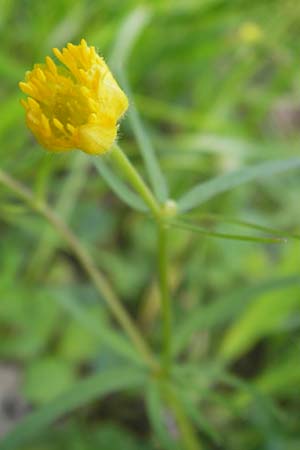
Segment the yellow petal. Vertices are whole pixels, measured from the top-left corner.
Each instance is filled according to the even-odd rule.
[[[95,124],[88,124],[90,125],[82,126],[79,130],[78,141],[78,145],[80,149],[89,154],[96,154],[100,155],[108,151],[112,146],[116,138],[117,132],[117,125],[109,128],[108,127]]]

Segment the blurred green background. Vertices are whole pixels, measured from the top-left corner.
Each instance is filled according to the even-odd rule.
[[[0,135],[1,167],[32,189],[37,197],[50,203],[70,225],[93,256],[99,267],[107,276],[151,343],[159,348],[159,310],[157,298],[154,227],[148,218],[132,211],[117,199],[84,155],[74,152],[63,155],[50,154],[41,149],[26,128],[17,84],[35,62],[42,62],[53,46],[61,48],[68,42],[78,43],[82,37],[110,62],[121,27],[127,19],[124,35],[119,36],[125,47],[138,27],[140,31],[126,62],[126,70],[135,102],[169,183],[172,198],[176,198],[197,182],[253,164],[299,154],[300,120],[300,3],[296,0],[160,0],[154,1],[118,0],[0,0],[0,100]],[[175,312],[175,333],[178,353],[186,364],[180,373],[183,395],[193,399],[195,410],[200,411],[199,430],[204,449],[295,450],[300,449],[300,307],[299,242],[291,239],[286,244],[268,245],[207,238],[174,229],[171,235],[171,273]],[[120,360],[98,336],[97,327],[110,326],[110,318],[103,303],[65,244],[43,220],[6,189],[0,187],[0,380],[6,370],[19,379],[11,389],[12,409],[7,407],[8,395],[2,400],[2,434],[29,407],[41,406],[62,393],[85,374],[115,366]],[[91,404],[34,442],[27,450],[164,449],[163,445],[151,430],[140,393],[133,391]],[[244,185],[207,202],[199,211],[219,214],[293,232],[299,231],[299,213],[300,171],[291,172]],[[129,157],[143,173],[142,161],[129,122],[126,117],[120,126],[119,139]],[[233,379],[214,382],[212,365],[224,362],[233,375]],[[222,231],[236,232],[236,226],[223,224]]]

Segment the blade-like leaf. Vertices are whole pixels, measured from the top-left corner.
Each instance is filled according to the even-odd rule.
[[[284,360],[280,359],[276,364],[271,366],[255,379],[254,384],[259,390],[268,394],[277,395],[282,395],[286,398],[287,392],[292,396],[299,392],[300,378],[299,352],[296,347],[294,354],[288,354],[288,358]]]
[[[198,233],[206,236],[227,239],[242,241],[248,241],[260,243],[265,243],[274,244],[287,242],[285,238],[277,237],[263,237],[255,236],[239,235],[210,231],[201,227],[197,225],[188,223],[181,220],[171,221],[169,223],[172,227],[190,231]]]
[[[191,213],[189,214],[185,214],[184,217],[196,219],[200,221],[207,221],[231,224],[246,228],[257,230],[265,233],[277,235],[283,238],[290,238],[300,240],[300,235],[281,230],[274,228],[235,218],[224,216],[218,214],[206,213],[198,215]]]
[[[235,187],[254,180],[261,179],[279,174],[289,170],[300,168],[300,157],[294,157],[288,159],[262,163],[258,165],[250,167],[234,172],[225,174],[208,181],[199,184],[181,197],[178,202],[178,205],[181,212],[184,212],[194,208],[204,203],[219,194],[227,191]]]
[[[147,208],[141,199],[117,176],[111,171],[107,164],[103,159],[99,158],[92,157],[91,159],[97,170],[101,175],[116,195],[123,201],[127,204],[134,209],[141,211],[147,211]]]
[[[136,41],[143,30],[149,22],[151,18],[152,13],[151,9],[147,6],[143,5],[144,6],[139,6],[133,9],[125,18],[119,29],[109,60],[110,65],[113,69],[117,71],[125,65],[129,58],[131,51],[134,46]]]
[[[130,99],[130,107],[128,113],[128,120],[129,120],[139,146],[145,165],[151,185],[157,198],[163,203],[168,197],[168,190],[166,182],[156,157],[155,151],[149,138],[141,119],[138,111],[134,103],[130,87],[126,77],[123,71],[121,71],[120,76],[121,83]]]
[[[167,199],[168,191],[166,182],[156,157],[155,151],[149,138],[133,100],[133,96],[125,72],[125,67],[133,47],[140,34],[151,18],[151,9],[143,7],[138,7],[131,12],[125,19],[119,30],[111,56],[110,61],[112,66],[115,71],[122,86],[130,99],[130,106],[127,115],[136,138],[144,161],[151,185],[158,199],[163,202]]]
[[[187,344],[194,333],[204,328],[209,329],[222,325],[231,319],[241,314],[250,302],[254,300],[259,296],[267,292],[276,291],[279,289],[287,288],[293,285],[300,285],[300,278],[298,274],[293,276],[285,277],[279,279],[269,280],[256,286],[248,287],[222,297],[215,301],[210,305],[201,305],[195,309],[178,324],[174,336],[173,349],[175,354],[179,354]]]
[[[99,324],[96,318],[87,312],[82,304],[78,303],[66,290],[61,290],[59,291],[54,291],[54,297],[59,303],[82,327],[92,334],[99,337],[102,342],[119,355],[127,358],[139,365],[141,365],[141,360],[135,349],[128,340],[126,336],[123,335],[116,330],[103,323]]]
[[[75,409],[84,406],[90,402],[111,393],[124,389],[140,387],[145,381],[145,373],[131,368],[120,368],[120,367],[90,377],[75,384],[69,392],[55,400],[46,406],[29,415],[21,422],[4,438],[0,444],[0,450],[13,450],[19,448],[24,448],[23,446],[39,435],[54,422],[61,417],[71,412]]]
[[[227,328],[220,345],[218,353],[219,357],[227,361],[231,361],[236,359],[247,353],[261,339],[274,333],[282,333],[282,326],[289,321],[290,318],[295,316],[300,305],[299,290],[298,286],[291,286],[287,289],[277,289],[276,292],[267,292],[257,297],[248,305],[243,313]]]
[[[220,377],[220,381],[238,390],[242,395],[238,395],[234,400],[235,405],[243,411],[245,411],[245,400],[251,400],[256,406],[258,411],[262,409],[265,413],[265,416],[272,420],[280,421],[284,418],[282,412],[272,400],[272,399],[263,392],[252,383],[245,381],[229,372],[224,372]]]

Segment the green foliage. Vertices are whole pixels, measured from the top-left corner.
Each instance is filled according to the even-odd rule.
[[[300,185],[299,168],[299,50],[300,5],[294,0],[172,0],[101,0],[43,0],[0,0],[0,78],[0,139],[1,167],[32,189],[36,200],[46,201],[73,230],[113,288],[157,355],[161,348],[161,318],[157,288],[156,231],[142,200],[112,167],[110,156],[95,160],[73,151],[61,156],[47,153],[34,142],[25,126],[17,83],[35,62],[42,62],[53,46],[62,47],[68,40],[77,43],[83,36],[110,62],[115,75],[130,97],[130,108],[120,127],[119,140],[130,159],[150,185],[158,199],[174,198],[182,215],[175,217],[169,232],[169,273],[174,308],[172,346],[175,362],[168,384],[195,430],[203,450],[298,450],[300,445],[299,298],[299,198]],[[99,295],[67,243],[20,199],[0,185],[0,360],[17,366],[22,380],[20,394],[33,409],[0,444],[0,450],[18,448],[26,450],[93,450],[182,449],[178,418],[172,410],[173,403],[164,393],[165,373],[147,372],[136,349],[106,309],[105,295]],[[250,242],[238,241],[248,235]]]
[[[24,375],[24,384],[23,388],[26,399],[35,404],[43,404],[53,399],[69,387],[74,382],[74,374],[71,367],[63,360],[51,358],[45,358],[37,361],[37,362],[30,365]]]
[[[235,358],[239,356],[251,348],[254,344],[265,336],[275,333],[280,333],[292,318],[299,308],[300,299],[298,295],[299,286],[283,290],[279,289],[275,292],[265,294],[255,299],[247,309],[227,331],[221,344],[220,355],[230,359]]]
[[[51,433],[45,434],[39,445],[32,446],[24,448],[24,450],[63,450],[67,447],[70,447],[74,450],[93,450],[96,448],[102,449],[111,448],[121,448],[125,450],[138,450],[142,448],[146,450],[153,450],[156,448],[143,440],[136,437],[126,429],[116,424],[110,423],[105,423],[98,427],[88,427],[79,421],[74,421],[62,429],[58,429]]]
[[[91,401],[118,390],[140,386],[144,379],[144,374],[136,370],[120,367],[110,371],[106,371],[90,377],[77,383],[62,396],[55,399],[29,416],[19,425],[15,428],[14,432],[8,435],[1,443],[1,450],[8,450],[20,447],[26,442],[44,431],[60,417],[80,407],[84,406]],[[55,369],[52,361],[52,371]],[[55,367],[56,373],[58,367]],[[46,368],[43,366],[42,371]]]

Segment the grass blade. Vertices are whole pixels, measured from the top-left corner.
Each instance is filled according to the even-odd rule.
[[[259,390],[269,395],[286,395],[288,393],[292,396],[299,391],[300,378],[299,349],[297,347],[294,355],[287,355],[288,357],[284,361],[280,360],[266,370],[254,380],[254,386]]]
[[[252,402],[256,404],[257,411],[265,411],[265,417],[271,420],[276,420],[277,424],[284,419],[284,417],[281,411],[272,400],[272,399],[258,388],[252,383],[245,381],[231,373],[224,371],[220,377],[220,381],[226,384],[231,387],[235,388],[239,392],[245,395],[235,397],[235,401],[236,405],[240,410],[245,411],[245,400],[252,400]]]
[[[76,321],[85,329],[90,333],[98,337],[108,347],[117,354],[130,360],[136,364],[141,365],[141,359],[133,346],[132,346],[127,337],[120,333],[115,329],[103,323],[100,325],[96,317],[90,314],[83,305],[76,301],[73,298],[67,290],[54,291],[54,298],[70,315]]]
[[[282,335],[284,331],[285,324],[289,324],[292,318],[295,318],[299,309],[299,286],[290,286],[289,289],[284,288],[284,291],[280,289],[270,293],[267,292],[255,298],[235,320],[227,327],[219,344],[218,355],[222,360],[227,362],[236,360],[246,354],[264,339],[266,339],[275,334]]]
[[[267,162],[250,167],[231,173],[225,174],[208,181],[199,184],[181,197],[178,202],[180,211],[183,212],[190,210],[206,202],[217,195],[243,184],[254,180],[261,179],[279,174],[289,170],[300,168],[300,157],[294,157],[289,159]]]
[[[145,376],[143,372],[135,370],[131,368],[120,368],[120,367],[90,377],[75,384],[69,392],[28,416],[14,428],[14,430],[5,437],[0,444],[0,450],[13,450],[24,446],[27,443],[38,436],[54,422],[63,416],[71,412],[75,409],[86,405],[90,402],[111,393],[124,389],[141,386],[145,380]]]
[[[239,316],[245,309],[247,305],[261,295],[268,292],[275,292],[281,289],[286,289],[293,285],[300,285],[300,279],[299,275],[292,276],[271,280],[265,282],[251,287],[241,289],[238,291],[221,297],[215,301],[210,305],[201,305],[186,316],[184,320],[180,320],[180,324],[178,324],[174,338],[173,346],[174,354],[177,355],[184,349],[195,332],[205,328],[207,330],[223,325],[233,318]]]

